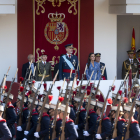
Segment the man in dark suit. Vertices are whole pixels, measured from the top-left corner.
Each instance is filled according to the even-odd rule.
[[[76,70],[77,70],[78,63],[78,59],[77,56],[76,56],[72,54],[73,52],[73,44],[67,44],[69,45],[65,45],[65,47],[67,54],[60,57],[59,66],[59,80],[62,80],[66,77],[67,80],[70,76],[71,68],[73,68],[71,79],[72,80],[74,79],[75,71]],[[79,68],[78,70],[78,80],[79,78]]]
[[[30,62],[28,62],[24,64],[23,63],[22,72],[22,77],[25,78],[26,72],[29,67],[29,66],[32,60],[31,68],[32,70],[32,74],[33,76],[34,69],[36,65],[34,56],[31,54],[28,55],[28,61]],[[29,75],[28,73],[26,79],[30,76]]]
[[[100,65],[100,67],[101,71],[102,71],[105,65],[105,63],[100,62],[101,57],[101,53],[96,53],[95,56],[95,61],[99,63]],[[107,80],[107,74],[106,69],[105,67],[104,73],[102,77],[103,80]]]
[[[139,64],[137,60],[137,59],[134,58],[134,51],[132,50],[128,50],[130,51],[127,51],[129,58],[130,59],[128,59],[123,62],[122,71],[122,79],[124,79],[126,74],[130,69],[131,67],[132,71],[132,80],[135,76],[137,71],[137,78],[139,78]]]
[[[52,80],[51,65],[50,63],[46,61],[47,59],[47,54],[43,53],[45,54],[42,54],[42,61],[41,61],[37,63],[36,76],[36,81],[41,81],[44,73],[45,73],[44,81],[51,81]]]

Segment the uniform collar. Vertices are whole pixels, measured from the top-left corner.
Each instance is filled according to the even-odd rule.
[[[45,62],[43,61],[42,60],[43,65],[45,63],[46,65],[46,60]]]

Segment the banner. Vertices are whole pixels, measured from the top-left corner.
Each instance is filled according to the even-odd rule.
[[[35,10],[34,8],[35,18],[35,47],[34,45],[35,57],[35,58],[38,63],[41,59],[41,55],[45,52],[48,56],[47,61],[51,63],[52,69],[53,70],[55,65],[59,62],[60,55],[62,54],[66,54],[66,51],[64,46],[67,44],[71,44],[72,43],[74,47],[74,51],[73,54],[78,56],[79,44],[79,36],[78,38],[79,32],[79,14],[80,16],[79,9],[79,4],[78,0],[35,0]]]

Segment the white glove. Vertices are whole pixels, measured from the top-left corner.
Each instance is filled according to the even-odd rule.
[[[21,126],[17,126],[17,131],[22,131],[22,127]]]
[[[24,135],[28,135],[29,131],[24,131]]]
[[[34,135],[37,139],[38,138],[40,137],[38,132],[35,132]]]
[[[85,136],[89,136],[90,135],[87,131],[83,131],[83,135]]]
[[[96,134],[95,137],[98,139],[102,139],[101,135],[100,134]]]
[[[62,81],[64,80],[60,80],[58,81]]]
[[[23,139],[21,140],[28,140],[25,138]]]
[[[78,125],[74,125],[75,129],[78,129]]]
[[[110,140],[115,140],[113,139],[112,139]]]

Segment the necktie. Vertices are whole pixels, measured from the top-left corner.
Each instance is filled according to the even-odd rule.
[[[133,60],[131,58],[131,64],[133,64]]]
[[[33,63],[31,65],[32,73],[33,75],[34,69]]]
[[[69,58],[71,58],[71,55],[69,55]]]
[[[45,66],[45,61],[44,64]]]

